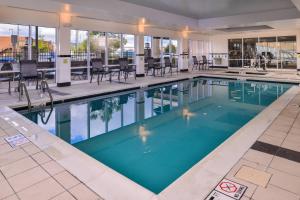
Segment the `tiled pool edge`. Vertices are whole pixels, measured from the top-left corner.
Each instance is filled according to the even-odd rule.
[[[24,133],[31,141],[43,150],[66,169],[78,178],[102,197],[106,199],[192,199],[200,199],[205,197],[216,184],[230,169],[226,170],[229,166],[215,165],[211,165],[210,161],[224,161],[224,156],[217,153],[229,146],[226,142],[220,146],[207,157],[192,168],[186,173],[157,196],[107,167],[63,141],[51,135],[41,128],[9,108],[2,107],[0,110],[0,116],[8,116],[19,124],[30,125],[30,133],[23,130],[18,127],[20,132]],[[254,120],[260,116],[267,111],[269,111],[261,117],[267,116],[271,119],[265,123],[269,124],[270,124],[295,95],[298,88],[293,87],[266,109],[232,136],[229,141],[236,140],[235,137],[242,135],[251,135],[245,133]],[[224,175],[220,175],[220,166],[223,166]],[[200,177],[201,182],[194,181],[197,176]],[[254,143],[264,130],[263,129],[253,142]],[[181,179],[188,182],[178,184]],[[196,176],[194,177],[193,173],[196,167]],[[278,106],[275,111],[270,108]],[[203,182],[205,187],[199,187]],[[265,124],[264,118],[260,123]],[[252,131],[254,127],[250,128],[248,131]],[[237,152],[236,158],[241,153]],[[263,127],[265,129],[269,126],[267,125]],[[202,166],[207,165],[207,169]],[[218,170],[218,174],[213,172]],[[188,175],[192,172],[192,176]],[[78,166],[82,167],[79,170]],[[88,169],[83,171],[83,168]],[[230,147],[230,153],[231,149],[235,149]],[[243,152],[240,157],[244,154]],[[225,157],[230,157],[230,155]]]

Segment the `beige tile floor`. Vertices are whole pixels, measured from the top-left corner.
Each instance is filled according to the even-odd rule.
[[[75,199],[92,200],[101,198],[81,181],[51,158],[50,152],[45,152],[30,142],[14,149],[5,142],[4,137],[16,134],[17,130],[0,118],[0,200],[5,199],[23,199],[36,200],[51,199],[62,200]],[[227,174],[226,178],[248,186],[246,193],[242,199],[265,200],[279,200],[300,199],[300,163],[264,153],[251,149],[239,161]],[[259,141],[280,146],[300,152],[299,141],[300,143],[300,94],[298,94],[281,113],[267,130],[263,134],[259,139]],[[55,90],[72,94],[63,96],[56,95],[55,98],[60,99],[83,95],[93,94],[139,86],[173,80],[180,78],[189,78],[199,75],[225,76],[222,71],[209,72],[185,73],[173,77],[159,78],[148,77],[136,79],[138,81],[130,80],[125,84],[103,82],[99,87],[96,83],[90,84],[86,83],[64,88],[58,88],[54,87]],[[270,174],[270,178],[264,179],[264,184],[247,178],[247,171],[243,171],[243,176],[237,175],[241,168],[246,167],[253,169],[258,174]],[[27,102],[15,100],[13,95],[1,94],[0,99],[0,105],[23,105]],[[300,82],[298,75],[292,74],[288,74],[282,79],[291,79],[294,81]],[[275,80],[282,78],[280,75],[272,72],[267,78],[271,78]]]
[[[13,148],[9,145],[8,145],[4,139],[7,136],[12,135],[11,131],[6,131],[7,127],[1,125],[0,132],[0,200],[12,200],[16,199],[27,200],[46,200],[50,199],[61,200],[73,200],[77,199],[84,200],[98,200],[103,199],[95,193],[74,176],[53,160],[45,153],[32,143],[30,142],[19,147]],[[5,124],[4,120],[0,119],[0,124]]]
[[[252,200],[300,200],[300,163],[255,150],[249,149],[247,153],[241,159],[231,170],[225,177],[229,179],[248,186],[248,189],[245,194],[246,197]],[[283,147],[295,151],[300,152],[299,146],[300,126],[300,92],[280,114],[268,129],[263,134],[258,140],[267,143]],[[254,178],[253,169],[256,172],[261,173],[258,178]],[[243,169],[247,167],[253,170],[247,172]]]

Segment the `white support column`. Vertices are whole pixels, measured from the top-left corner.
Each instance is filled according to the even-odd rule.
[[[189,42],[188,44],[188,39],[182,38],[181,38],[177,41],[179,41],[178,49],[179,57],[178,61],[179,69],[181,72],[189,71],[188,70],[189,61],[188,63],[189,60],[188,49]]]
[[[144,61],[144,36],[142,35],[136,35],[135,38],[135,46],[136,62],[135,61],[136,67],[136,75],[137,77],[141,77],[145,76]]]
[[[71,65],[70,44],[70,26],[65,25],[65,27],[63,23],[60,23],[60,27],[58,28],[57,35],[57,42],[58,46],[57,50],[56,67],[56,78],[57,86],[59,87],[70,86],[71,84]]]
[[[297,56],[296,54],[297,58],[297,74],[300,75],[300,30],[298,30],[296,37],[296,44]]]

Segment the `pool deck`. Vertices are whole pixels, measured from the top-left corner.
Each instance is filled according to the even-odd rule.
[[[27,199],[31,200],[56,199],[76,199],[91,200],[95,199],[120,200],[128,199],[147,200],[183,200],[204,199],[209,194],[222,178],[226,177],[228,179],[247,186],[248,188],[242,199],[267,200],[289,200],[300,200],[300,91],[299,87],[293,87],[236,133],[208,156],[193,167],[158,195],[156,195],[133,182],[100,163],[58,138],[49,134],[44,130],[11,109],[7,107],[26,106],[26,101],[18,101],[17,95],[0,94],[0,199]],[[291,73],[281,74],[272,71],[266,75],[229,74],[221,70],[200,72],[184,73],[163,78],[157,77],[147,77],[129,80],[126,84],[103,82],[99,86],[95,83],[90,83],[75,84],[70,87],[61,88],[53,87],[56,92],[53,97],[57,101],[84,96],[109,93],[109,92],[144,87],[154,84],[192,78],[200,76],[208,76],[234,78],[253,80],[267,80],[300,83],[300,76]],[[13,148],[5,141],[5,137],[17,134],[21,133],[28,138],[29,142],[18,147]],[[40,103],[38,95],[34,101]],[[29,91],[35,93],[34,89]]]

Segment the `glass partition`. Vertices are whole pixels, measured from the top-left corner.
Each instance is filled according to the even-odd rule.
[[[279,55],[280,62],[278,64],[278,68],[283,69],[296,69],[297,67],[296,47],[296,36],[284,36],[282,37],[278,37]]]
[[[244,38],[243,41],[243,60],[244,58],[243,65],[245,67],[250,67],[254,61],[255,58],[256,60],[257,54],[257,49],[256,47],[258,42],[258,38]]]
[[[228,44],[229,62],[229,67],[241,67],[243,66],[242,61],[242,39],[230,39],[228,40]]]
[[[259,42],[257,44],[257,50],[258,56],[261,56],[263,61],[261,62],[261,66],[262,68],[264,64],[266,68],[277,68],[278,58],[278,49],[276,39],[276,37],[265,37],[263,38],[259,38]]]
[[[277,37],[248,38],[232,39],[228,39],[229,65],[231,67],[256,67],[266,69],[297,69],[296,36],[279,36]]]

